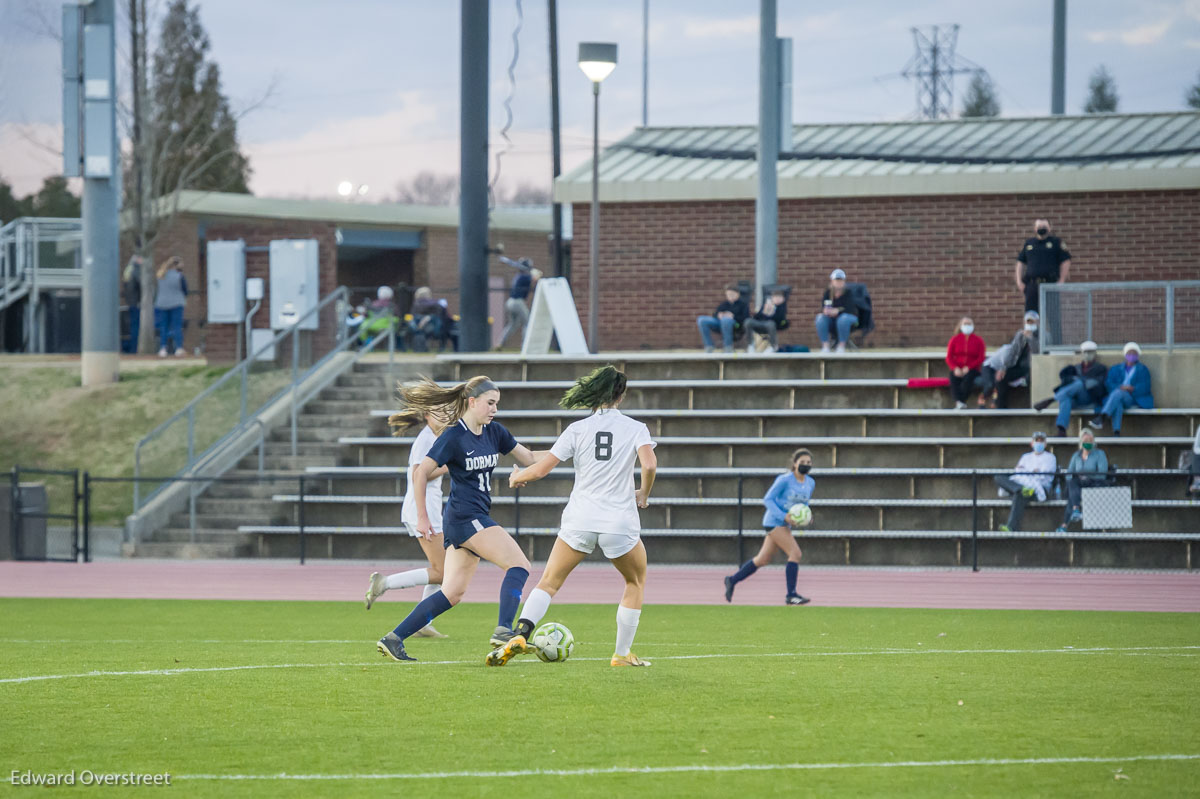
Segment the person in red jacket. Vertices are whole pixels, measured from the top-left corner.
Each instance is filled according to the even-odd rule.
[[[963,317],[958,324],[947,346],[946,362],[950,370],[950,390],[957,410],[966,409],[966,400],[973,388],[986,354],[986,345],[983,339],[974,333],[974,325],[971,317]]]

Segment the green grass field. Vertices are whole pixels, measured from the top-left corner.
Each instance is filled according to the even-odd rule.
[[[496,621],[494,605],[463,605],[438,621],[449,640],[413,640],[409,649],[422,663],[396,664],[376,655],[373,642],[399,620],[410,605],[386,599],[369,612],[352,603],[0,599],[0,755],[5,793],[11,771],[170,772],[174,792],[189,796],[401,795],[636,796],[880,795],[927,796],[1195,795],[1200,778],[1200,628],[1194,615],[1170,614],[653,606],[645,609],[635,651],[655,662],[648,670],[609,667],[614,626],[612,606],[557,605],[547,618],[568,624],[579,641],[571,661],[551,665],[525,657],[500,670],[483,667],[486,639]],[[496,777],[489,772],[540,770],[567,772]],[[259,775],[266,779],[220,780],[196,775]],[[1134,759],[1163,755],[1193,755],[1190,759]],[[40,675],[72,675],[59,679],[21,680]],[[282,773],[323,779],[279,779]]]

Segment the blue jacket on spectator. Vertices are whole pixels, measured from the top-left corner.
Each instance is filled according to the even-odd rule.
[[[1139,407],[1145,409],[1150,409],[1154,407],[1154,402],[1152,394],[1150,372],[1144,364],[1139,362],[1134,365],[1131,377],[1127,383],[1133,387],[1132,397],[1135,404]],[[1106,381],[1106,388],[1110,394],[1126,384],[1126,363],[1117,363],[1109,369]]]

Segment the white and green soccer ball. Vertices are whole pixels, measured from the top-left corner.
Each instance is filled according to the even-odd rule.
[[[574,639],[572,633],[566,626],[559,623],[550,622],[541,625],[533,632],[530,642],[537,657],[544,662],[563,662],[571,655],[574,645]]]
[[[797,503],[790,508],[787,513],[787,520],[790,526],[794,528],[800,528],[807,527],[812,521],[812,512],[808,505],[801,503]]]

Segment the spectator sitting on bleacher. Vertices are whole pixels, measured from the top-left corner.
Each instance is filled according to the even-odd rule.
[[[420,287],[414,294],[414,301],[410,312],[411,318],[408,325],[410,343],[414,351],[426,351],[429,340],[438,340],[443,350],[446,337],[446,311],[443,305],[433,297],[432,290],[428,287]]]
[[[968,396],[973,388],[986,355],[986,345],[983,339],[974,333],[973,319],[964,316],[960,321],[947,345],[946,362],[950,370],[950,389],[957,410],[965,409]]]
[[[1189,488],[1189,493],[1194,494],[1200,494],[1200,428],[1198,428],[1192,450],[1192,456],[1190,470],[1191,478]]]
[[[724,287],[725,301],[718,305],[713,315],[697,317],[697,323],[706,352],[713,353],[714,345],[709,334],[719,330],[721,334],[724,352],[729,353],[733,352],[733,342],[736,331],[740,330],[749,315],[748,305],[741,297],[738,287],[734,284],[729,284]]]
[[[764,301],[759,311],[751,318],[746,321],[745,325],[751,339],[755,333],[768,339],[768,345],[764,352],[775,352],[778,345],[778,331],[787,327],[787,320],[786,295],[781,291],[773,291]],[[747,347],[748,352],[754,352],[754,341],[750,340]]]
[[[1094,434],[1090,429],[1084,428],[1079,435],[1079,450],[1072,455],[1065,478],[1068,497],[1062,523],[1055,532],[1066,532],[1069,524],[1080,521],[1082,517],[1081,504],[1082,488],[1106,483],[1109,467],[1107,457],[1103,451],[1095,447]]]
[[[996,475],[994,480],[1000,490],[1000,495],[1011,494],[1013,499],[1007,523],[999,526],[1000,532],[1014,532],[1019,530],[1021,520],[1026,504],[1033,499],[1044,501],[1057,471],[1057,461],[1053,454],[1045,451],[1046,445],[1046,434],[1040,431],[1033,434],[1031,442],[1031,451],[1024,454],[1020,459],[1013,475],[1004,474]]]
[[[1109,369],[1105,387],[1109,392],[1096,416],[1088,424],[1097,431],[1103,428],[1105,416],[1111,419],[1114,435],[1119,437],[1123,412],[1134,405],[1144,409],[1153,409],[1154,403],[1151,388],[1151,377],[1148,367],[1140,363],[1140,346],[1135,342],[1128,342],[1124,348],[1124,363],[1116,364]]]
[[[1096,360],[1097,344],[1089,340],[1080,345],[1081,362],[1063,368],[1059,373],[1060,385],[1054,389],[1053,396],[1036,402],[1033,407],[1040,413],[1056,400],[1059,404],[1059,412],[1056,422],[1056,436],[1066,437],[1071,411],[1075,406],[1100,406],[1104,399],[1106,391],[1105,387],[1106,369],[1103,364]]]
[[[375,336],[387,329],[392,328],[394,336],[397,322],[397,310],[394,301],[394,290],[388,286],[380,286],[377,290],[377,297],[367,306],[365,320],[358,327],[358,336],[360,344],[365,344]]]
[[[1026,384],[1030,373],[1031,356],[1039,351],[1038,325],[1039,315],[1037,311],[1025,311],[1023,328],[1015,334],[1012,341],[1002,347],[997,353],[985,360],[981,372],[981,393],[978,401],[979,407],[1008,408],[1008,392],[1012,386]]]
[[[836,352],[844,352],[852,330],[859,321],[859,309],[852,294],[846,287],[846,274],[841,268],[833,270],[830,276],[830,286],[822,294],[822,309],[815,319],[816,330],[822,345],[822,352],[829,352],[831,348],[831,339],[835,329],[837,338]]]

